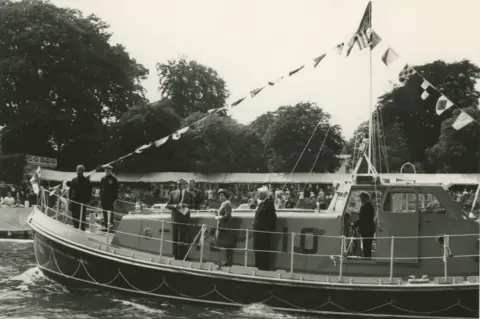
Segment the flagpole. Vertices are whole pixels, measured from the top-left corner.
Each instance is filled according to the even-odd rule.
[[[371,45],[372,37],[370,34],[370,39],[369,62],[369,106],[370,110],[369,123],[369,140],[368,157],[371,165],[374,165],[374,161],[372,161],[372,152],[374,140],[373,137],[373,105],[372,78],[373,74],[372,69],[372,52]],[[370,17],[369,21],[370,25],[370,30],[372,30],[372,3],[370,6]],[[373,169],[369,166],[368,173],[373,173]]]

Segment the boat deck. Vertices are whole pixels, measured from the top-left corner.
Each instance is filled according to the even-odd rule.
[[[406,281],[399,277],[388,278],[374,277],[354,277],[344,276],[341,278],[338,276],[330,276],[295,272],[279,269],[272,271],[266,271],[260,270],[255,267],[247,267],[240,265],[234,265],[230,267],[220,267],[212,262],[205,262],[176,260],[171,257],[155,255],[147,252],[141,252],[126,248],[111,246],[113,236],[109,236],[107,241],[107,233],[91,233],[87,231],[89,241],[92,243],[92,248],[104,252],[140,261],[168,266],[175,266],[183,268],[186,270],[201,270],[211,272],[214,274],[225,274],[245,276],[250,278],[267,279],[282,279],[292,281],[299,281],[313,283],[318,283],[368,285],[410,285],[429,284],[433,285],[444,284],[466,284],[479,283],[479,277],[475,276],[463,277],[459,276],[453,277],[436,277],[428,280],[418,281],[413,283]]]

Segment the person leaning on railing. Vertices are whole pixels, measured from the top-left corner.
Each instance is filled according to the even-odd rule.
[[[70,203],[70,207],[72,215],[73,223],[74,227],[83,231],[85,231],[86,225],[86,205],[90,202],[92,194],[92,186],[90,181],[84,174],[85,169],[83,165],[78,165],[76,169],[77,177],[74,178],[66,185],[70,187],[69,193]]]
[[[233,208],[231,203],[229,200],[231,195],[228,191],[224,189],[220,189],[218,192],[218,196],[221,203],[214,220],[217,220],[217,228],[215,238],[215,246],[222,249],[225,253],[225,259],[217,263],[217,265],[222,266],[232,266],[233,262],[233,252],[232,248],[234,248],[236,244],[236,237],[235,230],[233,230],[232,219],[232,214]]]

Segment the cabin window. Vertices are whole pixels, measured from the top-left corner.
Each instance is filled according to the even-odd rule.
[[[356,190],[351,192],[346,209],[347,212],[351,212],[358,213],[361,207],[360,194],[364,190]],[[367,193],[369,193],[371,200],[372,204],[376,210],[376,208],[377,208],[382,196],[382,192],[380,191],[367,191]]]
[[[417,208],[416,193],[389,193],[385,201],[384,206],[384,211],[395,213],[414,213]]]
[[[446,210],[440,202],[433,194],[425,193],[420,193],[419,196],[419,204],[420,210],[422,213],[433,214],[445,214]]]

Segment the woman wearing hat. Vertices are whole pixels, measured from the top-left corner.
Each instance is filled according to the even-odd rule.
[[[217,229],[215,239],[215,247],[222,248],[225,253],[225,259],[218,263],[219,266],[232,266],[233,260],[233,253],[232,248],[236,247],[235,246],[236,242],[235,230],[232,229],[232,216],[231,216],[233,208],[229,200],[231,194],[226,190],[221,188],[218,192],[218,197],[221,203],[214,220],[217,220]]]

